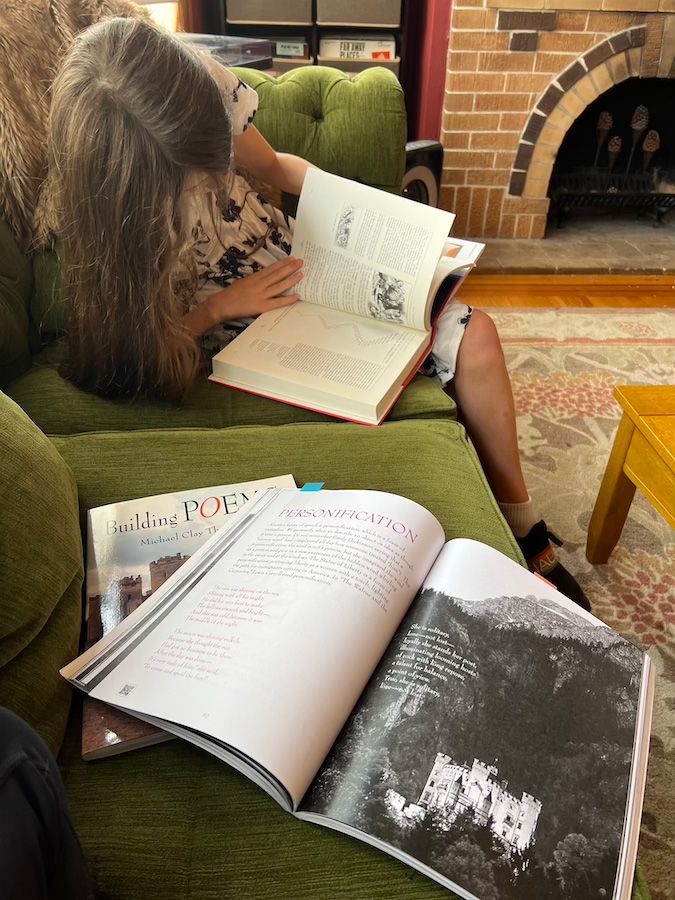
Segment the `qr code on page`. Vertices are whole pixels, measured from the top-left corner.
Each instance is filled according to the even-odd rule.
[[[118,692],[119,695],[126,696],[130,694],[135,688],[135,685],[125,684]]]

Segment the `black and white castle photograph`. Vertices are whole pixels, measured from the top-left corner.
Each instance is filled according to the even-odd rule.
[[[375,837],[428,866],[460,888],[463,895],[488,900],[574,900],[612,897],[619,860],[642,670],[642,652],[610,630],[547,598],[510,596],[467,601],[430,588],[422,590],[304,801],[303,808],[338,820]]]

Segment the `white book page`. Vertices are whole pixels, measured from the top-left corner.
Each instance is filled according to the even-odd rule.
[[[330,491],[315,493],[278,490],[246,506],[227,535],[224,554],[216,565],[207,568],[194,587],[160,615],[162,598],[169,596],[173,580],[190,576],[221,538],[214,536],[153,597],[119,627],[127,637],[112,659],[101,657],[97,664],[71,664],[63,673],[96,698],[139,713],[170,721],[208,734],[254,759],[284,785],[297,805],[333,743],[443,543],[443,531],[434,516],[412,501],[376,491]],[[140,613],[144,638],[132,637],[132,619]]]
[[[309,302],[421,330],[425,328],[425,312],[432,278],[454,219],[453,214],[311,168],[306,175],[299,203],[292,247],[292,255],[304,260],[304,279],[294,291]]]
[[[336,310],[299,301],[291,306],[261,315],[240,335],[212,359],[213,375],[229,384],[269,393],[280,399],[361,418],[368,413],[421,355],[428,342],[428,335],[386,322],[362,319]]]

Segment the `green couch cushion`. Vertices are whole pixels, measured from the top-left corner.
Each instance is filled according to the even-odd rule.
[[[157,895],[166,900],[221,898],[305,898],[315,900],[342,898],[432,900],[451,896],[437,885],[381,853],[342,836],[295,821],[262,792],[224,764],[179,742],[90,763],[80,761],[78,724],[73,725],[71,752],[60,757],[67,770],[67,785],[75,822],[97,879],[113,897],[138,900]],[[212,430],[100,433],[54,438],[54,444],[76,474],[82,509],[126,498],[292,472],[298,482],[325,481],[328,488],[360,487],[397,492],[422,503],[440,519],[448,537],[463,535],[482,539],[515,558],[520,558],[517,546],[499,511],[461,426],[449,420],[387,423],[376,429],[346,424],[338,428],[328,423]]]
[[[77,758],[74,744],[65,776],[75,823],[96,877],[112,896],[132,900],[158,896],[165,900],[287,900],[456,900],[456,895],[381,851],[333,831],[296,820],[242,776],[214,758],[186,744],[175,742],[88,764]],[[631,900],[650,900],[650,894],[638,868]]]
[[[276,78],[254,69],[234,69],[240,78],[256,89],[261,103],[255,123],[276,150],[296,154],[337,175],[358,180],[400,194],[405,165],[405,149],[407,130],[405,103],[401,86],[393,73],[382,67],[374,67],[352,76],[331,67],[313,66],[295,69]]]
[[[9,707],[36,728],[55,751],[60,745],[69,710],[70,691],[57,671],[77,650],[82,615],[81,598],[83,563],[76,486],[71,472],[54,447],[10,399],[0,393],[0,508],[4,517],[0,537],[0,704]]]
[[[144,401],[124,402],[112,401],[78,389],[59,375],[57,370],[63,347],[57,343],[43,350],[35,359],[31,370],[15,380],[7,392],[46,434],[69,434],[102,430],[125,430],[156,428],[221,428],[226,426],[255,424],[276,425],[298,422],[327,421],[326,416],[210,383],[205,376],[201,376],[180,407],[165,403]],[[416,376],[395,405],[390,415],[393,420],[417,418],[454,417],[455,405],[433,380],[422,376]]]
[[[197,429],[115,432],[97,432],[52,438],[52,442],[75,474],[81,509],[146,495],[266,477],[291,472],[298,483],[324,481],[329,488],[366,488],[389,491],[410,497],[430,509],[443,525],[448,537],[462,536],[479,539],[521,560],[515,539],[503,520],[463,428],[453,421],[438,420],[391,422],[374,429],[345,423],[337,430],[332,423],[324,422],[278,426],[242,426],[225,429]]]
[[[28,303],[32,288],[32,274],[30,262],[21,252],[8,225],[0,218],[0,388],[29,367],[31,357],[30,336],[31,332],[28,313]]]
[[[243,777],[219,761],[188,746],[173,743],[90,764],[75,759],[66,780],[74,821],[96,878],[113,897],[135,900],[160,897],[164,900],[291,900],[456,900],[454,894],[378,850],[327,829],[299,822]]]

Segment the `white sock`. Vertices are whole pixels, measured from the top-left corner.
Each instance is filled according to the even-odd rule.
[[[498,502],[499,507],[514,535],[518,538],[525,537],[534,525],[541,519],[541,515],[536,511],[531,497],[528,496],[528,500],[520,503],[506,503]]]

